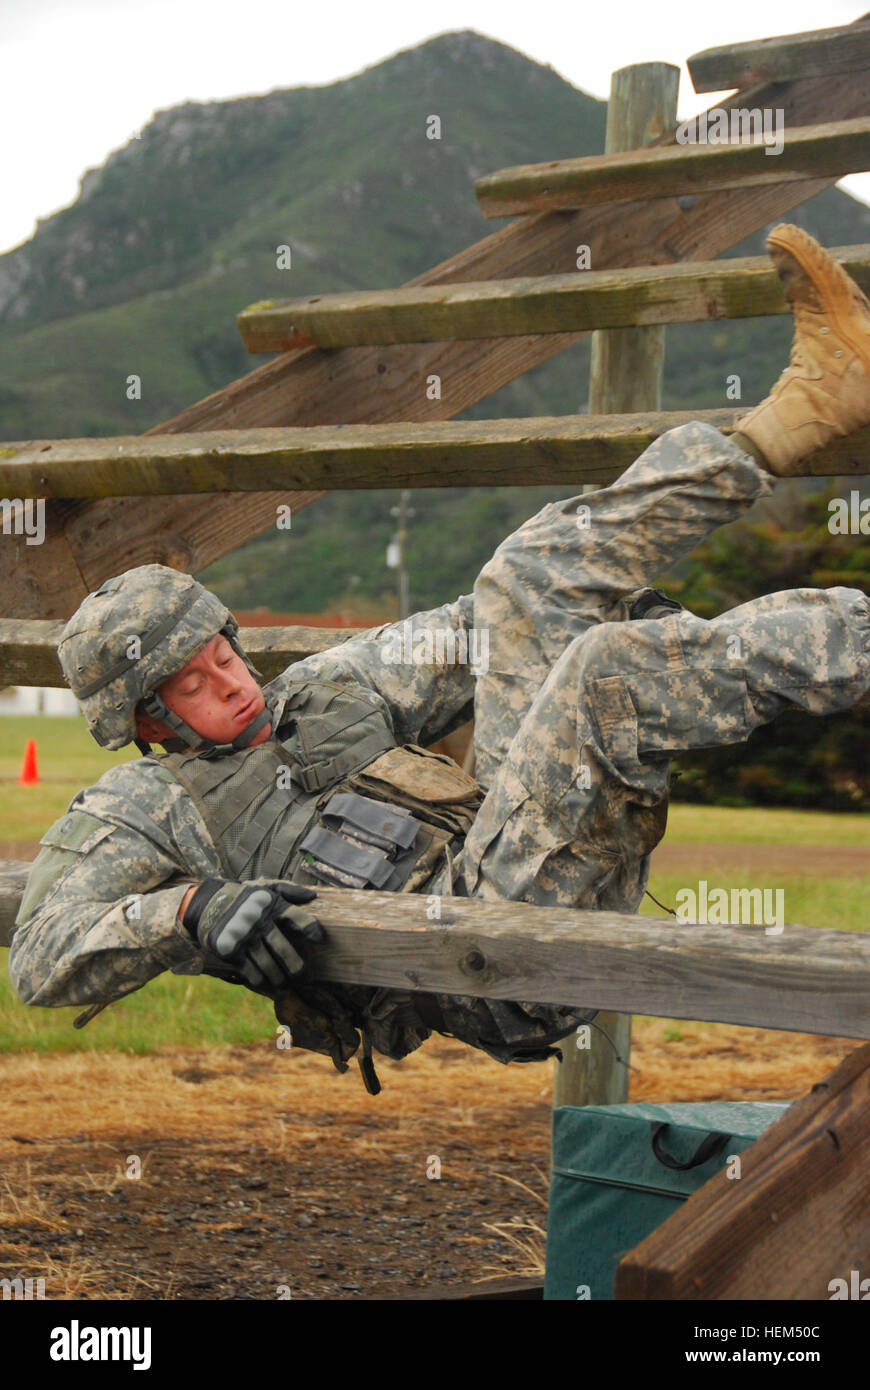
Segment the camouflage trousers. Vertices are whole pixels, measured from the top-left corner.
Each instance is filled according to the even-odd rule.
[[[457,863],[456,889],[464,895],[625,912],[636,911],[647,881],[649,856],[664,832],[671,755],[740,741],[790,706],[823,715],[851,708],[870,688],[870,603],[860,591],[845,588],[793,590],[767,595],[707,621],[685,612],[658,619],[625,621],[633,590],[648,585],[719,526],[735,519],[776,481],[714,427],[695,421],[662,435],[611,487],[547,506],[501,545],[474,585],[475,623],[489,628],[490,670],[477,678],[475,704],[476,776],[489,789]]]
[[[475,740],[478,779],[488,790],[456,865],[452,886],[446,870],[427,890],[500,900],[634,913],[648,881],[650,855],[665,831],[670,759],[676,753],[737,742],[790,706],[821,715],[850,708],[870,687],[870,603],[860,591],[843,588],[795,590],[768,595],[706,622],[687,612],[659,619],[626,621],[633,591],[646,586],[721,525],[735,519],[774,486],[774,479],[714,428],[696,421],[663,435],[610,487],[547,506],[501,545],[474,585],[475,626],[489,629],[490,670],[476,679]],[[555,1041],[590,1016],[589,1012],[529,1004],[517,1005],[528,1014],[528,1040]],[[459,1036],[473,1030],[473,1017],[498,1015],[499,1002],[437,997]]]
[[[633,596],[720,526],[736,519],[774,486],[775,480],[714,427],[695,421],[662,435],[612,486],[546,506],[503,542],[478,577],[474,590],[474,624],[489,634],[489,669],[477,676],[475,699],[476,776],[488,791],[458,859],[429,882],[426,893],[635,913],[648,881],[650,855],[665,831],[670,759],[675,753],[741,741],[789,706],[824,715],[851,707],[870,687],[870,603],[854,589],[802,589],[768,595],[707,622],[687,612],[665,618],[627,621]],[[595,1015],[595,1010],[447,995],[425,996],[378,990],[366,1012],[368,1042],[389,1056],[403,1056],[429,1034],[413,1021],[415,1007],[441,1012],[438,1027],[504,1061],[545,1057],[549,1046]]]

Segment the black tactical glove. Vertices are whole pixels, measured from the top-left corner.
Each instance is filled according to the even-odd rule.
[[[276,995],[274,1005],[276,1018],[289,1028],[294,1046],[329,1056],[339,1073],[348,1071],[348,1062],[358,1051],[361,1039],[356,1029],[359,1021],[356,1011],[342,995],[341,991],[327,985],[306,985],[301,993],[295,981],[292,989],[284,989]]]
[[[294,982],[292,988],[279,992],[274,999],[277,1019],[289,1027],[294,1045],[330,1056],[337,1070],[346,1073],[348,1060],[356,1054],[362,1040],[362,1052],[358,1059],[368,1094],[376,1095],[382,1090],[371,1057],[372,1048],[398,1061],[415,1049],[430,1035],[429,1027],[422,1021],[420,1000],[431,1001],[432,997],[391,989],[366,986],[326,984],[299,984]]]
[[[301,907],[317,896],[311,889],[283,881],[236,883],[216,878],[204,880],[193,896],[184,912],[184,925],[200,946],[231,966],[253,990],[269,992],[305,978],[307,946],[325,940],[325,933],[318,919]]]
[[[670,616],[674,613],[687,611],[680,602],[669,597],[663,590],[652,588],[644,588],[635,595],[629,611],[629,619],[633,620],[662,618]]]

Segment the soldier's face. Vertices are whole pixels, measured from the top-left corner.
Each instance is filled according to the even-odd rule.
[[[197,732],[217,743],[232,742],[264,708],[265,700],[262,691],[242,660],[222,634],[217,634],[185,666],[162,685],[159,692],[169,709],[180,716]],[[254,746],[269,737],[271,725],[265,724],[248,746]],[[171,731],[162,726],[166,737],[174,737]]]

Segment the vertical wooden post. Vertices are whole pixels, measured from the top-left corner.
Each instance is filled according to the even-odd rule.
[[[592,335],[589,405],[589,413],[608,414],[660,409],[664,358],[664,326],[598,330]],[[578,1048],[571,1036],[562,1043],[563,1061],[554,1063],[553,1105],[619,1104],[628,1100],[629,1070],[615,1055],[628,1062],[630,1051],[631,1015],[602,1011],[594,1022],[612,1039],[614,1047],[594,1028],[590,1028],[589,1048]],[[674,127],[676,120],[679,68],[662,62],[628,66],[612,74],[606,133],[605,154],[640,148]]]
[[[660,409],[664,354],[664,326],[600,330],[592,334],[589,413],[606,414]],[[616,153],[641,147],[674,128],[676,121],[679,68],[662,62],[629,66],[612,73],[604,153]]]

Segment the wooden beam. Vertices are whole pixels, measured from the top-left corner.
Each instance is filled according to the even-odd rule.
[[[40,441],[22,444],[0,461],[0,489],[18,498],[95,497],[231,492],[258,493],[280,486],[340,490],[475,486],[602,485],[618,477],[652,441],[668,430],[698,419],[730,434],[741,411],[720,408],[712,410],[516,418],[500,420],[366,426],[207,432],[182,436],[131,437]],[[837,441],[801,467],[824,476],[867,473],[870,450],[870,428]],[[4,509],[0,501],[0,526],[5,513],[9,532],[26,524],[24,505]]]
[[[870,67],[870,15],[865,15],[853,24],[717,47],[697,53],[686,61],[696,93],[751,87],[758,83],[828,76],[836,74],[866,72]]]
[[[304,339],[326,349],[365,343],[393,344],[546,333],[560,333],[601,328],[726,319],[782,314],[790,311],[780,282],[768,256],[536,277],[520,277],[448,287],[342,293],[295,301],[269,301],[249,307],[238,316],[239,328],[250,352],[279,351]],[[831,255],[866,289],[870,289],[870,244],[831,248]]]
[[[594,331],[591,344],[588,410],[593,415],[661,409],[664,366],[664,327],[660,325]],[[668,64],[654,63],[627,67],[612,73],[605,141],[605,156],[617,155],[626,150],[649,146],[675,125],[680,70]]]
[[[683,925],[669,919],[443,896],[440,922],[428,919],[425,896],[320,888],[315,904],[329,941],[312,952],[312,978],[350,983],[617,1010],[684,1019],[699,1019],[854,1038],[870,1036],[870,935],[785,924],[781,935],[767,935],[763,927]],[[0,932],[8,936],[20,898],[19,884],[28,865],[7,864],[0,880]]]
[[[451,418],[580,339],[578,334],[421,345],[410,353],[406,347],[353,348],[332,352],[299,350],[266,364],[148,433],[181,433],[189,430]],[[119,554],[128,567],[150,562],[170,563],[195,573],[274,524],[276,505],[286,503],[298,511],[320,494],[234,495],[48,502],[46,510],[49,536],[41,547],[28,547],[23,536],[9,536],[0,550],[0,581],[7,616],[67,618],[87,591],[117,571]],[[503,228],[416,278],[411,284],[443,284],[520,275],[566,273],[576,265],[578,243],[588,245],[595,268],[712,258],[835,182],[830,176],[809,182],[700,195],[690,209],[668,199],[526,218]],[[782,107],[786,124],[795,125],[870,115],[870,92],[861,76],[823,77],[758,89],[721,104]],[[429,400],[424,384],[435,373],[444,384],[440,400]]]
[[[64,687],[65,683],[57,655],[57,645],[65,623],[55,620],[0,619],[0,688],[10,685]],[[364,633],[367,629],[351,628],[320,628],[301,625],[241,628],[239,635],[242,645],[265,680],[271,680],[292,664]]]
[[[835,174],[840,176],[870,169],[870,118],[785,129],[781,149],[762,143],[762,112],[758,108],[739,117],[722,116],[721,125],[731,127],[725,138],[752,139],[756,129],[759,143],[724,143],[718,139],[719,123],[696,127],[697,143],[510,167],[491,173],[474,183],[480,209],[488,219],[536,212],[575,209],[627,199],[654,199],[708,191],[771,185]]]
[[[853,1286],[870,1270],[870,1222],[868,1218],[868,1172],[870,1168],[870,1045],[855,1051],[741,1155],[739,1177],[720,1171],[618,1264],[613,1291],[616,1299],[719,1300],[830,1300],[839,1287],[833,1281],[842,1280],[852,1299],[863,1296]]]
[[[0,461],[0,487],[18,498],[83,497],[267,491],[278,486],[338,490],[475,486],[602,485],[618,477],[653,440],[674,427],[699,420],[731,434],[740,411],[720,408],[712,410],[516,418],[502,420],[359,426],[350,431],[334,427],[211,432],[181,436],[107,438],[32,442]],[[837,441],[802,467],[825,476],[867,473],[870,450],[870,427]],[[27,512],[8,507],[8,529],[26,524]]]

